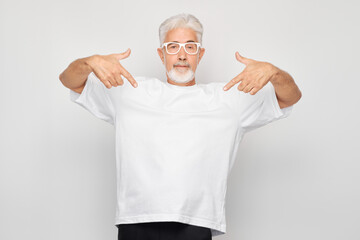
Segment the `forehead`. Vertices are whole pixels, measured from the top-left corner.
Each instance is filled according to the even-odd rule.
[[[182,42],[193,41],[197,42],[198,40],[195,31],[189,28],[176,28],[167,32],[165,39],[165,42],[169,42],[173,41]]]

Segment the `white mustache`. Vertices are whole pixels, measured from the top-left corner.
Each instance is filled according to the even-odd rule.
[[[189,67],[190,65],[187,63],[178,63],[174,64],[174,68],[175,67],[180,65]]]

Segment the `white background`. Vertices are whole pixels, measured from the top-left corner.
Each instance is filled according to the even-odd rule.
[[[235,59],[235,50],[246,57],[270,62],[291,74],[304,95],[290,117],[268,125],[246,135],[241,145],[238,158],[229,177],[226,211],[228,233],[216,239],[269,240],[335,240],[339,239],[354,240],[360,239],[360,209],[359,98],[359,22],[359,2],[319,0],[312,1],[266,0],[244,1],[144,1],[90,1],[0,0],[0,82],[0,240],[74,240],[117,239],[117,230],[114,224],[116,193],[114,129],[110,124],[98,119],[70,100],[69,91],[58,79],[59,74],[75,59],[92,55],[123,52],[128,48],[132,49],[131,57],[121,62],[133,76],[154,76],[165,81],[165,71],[155,49],[159,46],[158,27],[166,18],[182,12],[194,14],[204,25],[203,45],[206,51],[196,74],[197,82],[229,81],[243,70],[244,66]]]

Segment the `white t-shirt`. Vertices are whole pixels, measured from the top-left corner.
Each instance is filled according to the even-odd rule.
[[[255,95],[246,94],[238,90],[236,85],[227,91],[222,90],[227,82],[215,82],[190,86],[177,86],[155,78],[135,77],[139,87],[135,88],[125,79],[123,85],[109,89],[91,72],[81,95],[70,89],[70,98],[99,118],[115,126],[117,193],[116,215],[115,224],[166,221],[175,221],[210,228],[213,236],[226,233],[225,210],[225,201],[228,176],[233,165],[240,142],[244,134],[249,131],[289,115],[293,106],[280,110],[273,86],[270,82]]]

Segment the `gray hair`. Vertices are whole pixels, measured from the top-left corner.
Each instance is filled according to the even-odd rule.
[[[199,20],[194,16],[190,14],[188,14],[182,13],[171,17],[167,19],[160,25],[159,30],[160,47],[164,42],[167,32],[173,29],[178,28],[189,28],[195,31],[198,40],[202,45],[202,41],[203,27]]]

